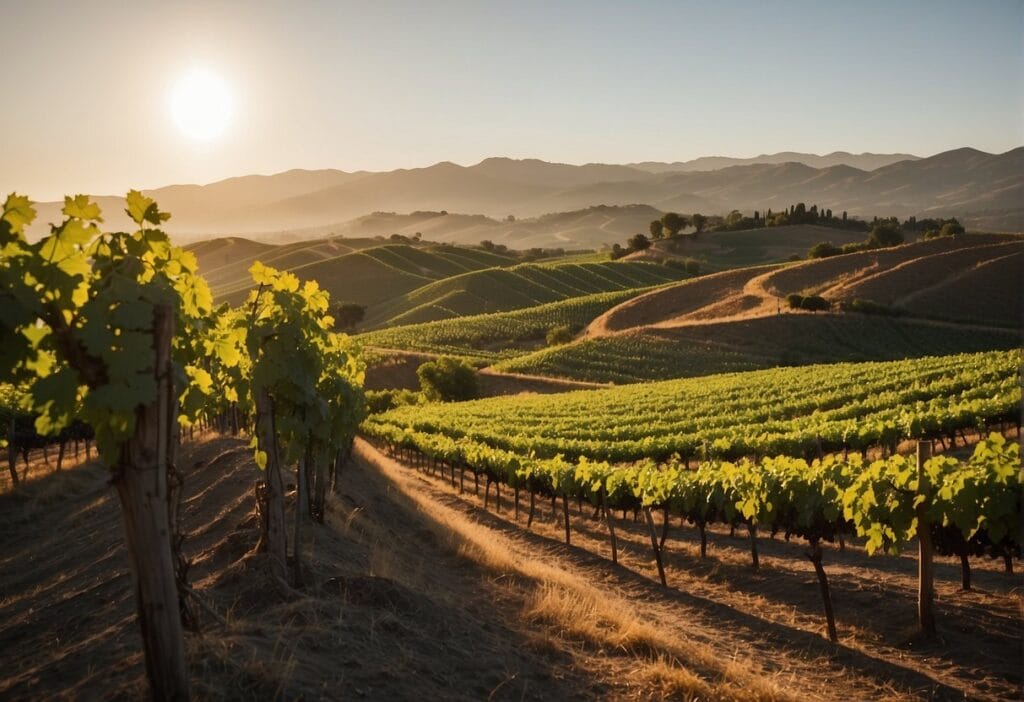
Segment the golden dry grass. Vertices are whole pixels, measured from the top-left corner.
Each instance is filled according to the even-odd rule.
[[[622,656],[627,660],[632,679],[652,684],[642,686],[644,698],[743,700],[784,700],[798,698],[763,673],[756,662],[750,659],[722,660],[712,651],[683,640],[672,639],[651,622],[644,621],[626,601],[591,585],[572,573],[537,560],[524,558],[514,553],[505,537],[459,512],[408,487],[398,465],[382,456],[373,463],[424,516],[424,525],[462,557],[488,569],[498,578],[516,578],[527,592],[522,616],[529,621],[546,625],[550,645],[557,647],[574,646]]]

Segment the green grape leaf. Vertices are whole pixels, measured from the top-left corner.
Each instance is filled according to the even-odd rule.
[[[126,196],[127,207],[125,211],[134,222],[140,226],[145,222],[158,225],[170,218],[170,214],[166,213],[160,212],[154,200],[144,195],[139,191],[135,190],[131,190]]]
[[[65,216],[89,221],[103,222],[99,205],[91,201],[87,195],[80,194],[73,197],[69,196],[65,196],[62,211]]]
[[[10,226],[10,230],[16,235],[20,235],[24,232],[24,228],[34,221],[37,213],[28,197],[12,193],[7,196],[3,209],[2,218]]]

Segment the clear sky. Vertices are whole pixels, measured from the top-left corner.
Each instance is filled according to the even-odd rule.
[[[1020,0],[800,2],[597,2],[491,2],[201,1],[153,2],[0,0],[4,94],[0,114],[0,193],[16,189],[40,200],[67,192],[122,193],[127,189],[299,168],[386,169],[423,166],[445,159],[468,165],[488,156],[535,157],[572,163],[684,160],[704,155],[748,156],[781,150],[907,152],[925,155],[966,145],[997,153],[1024,144],[1024,3]],[[196,141],[176,124],[169,97],[182,77],[198,67],[220,78],[231,106],[230,121],[217,138]]]

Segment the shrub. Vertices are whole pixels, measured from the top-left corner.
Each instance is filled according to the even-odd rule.
[[[558,325],[550,328],[546,335],[546,342],[548,346],[554,346],[564,344],[572,341],[574,335],[571,328],[567,325]]]
[[[861,242],[857,243],[852,243],[846,244],[841,247],[841,252],[842,254],[857,252],[866,250],[870,247],[867,242]]]
[[[802,297],[801,308],[807,310],[814,312],[819,311],[826,311],[831,308],[831,304],[823,297],[816,295]]]
[[[831,304],[824,298],[818,295],[803,296],[795,293],[787,296],[787,302],[789,307],[793,309],[801,309],[814,312],[819,311],[826,311],[831,308]]]
[[[823,241],[813,246],[808,252],[808,258],[813,259],[825,258],[837,255],[842,253],[842,249],[827,241]]]
[[[369,390],[365,392],[368,412],[372,414],[381,413],[400,406],[419,404],[423,399],[422,393],[406,389],[386,389],[384,390]]]
[[[463,360],[451,357],[442,356],[433,361],[422,364],[417,370],[423,396],[430,401],[458,401],[472,399],[479,396],[479,387],[475,369]]]
[[[869,234],[867,244],[873,248],[878,248],[894,246],[904,243],[904,238],[897,226],[887,222],[878,222],[872,228]]]

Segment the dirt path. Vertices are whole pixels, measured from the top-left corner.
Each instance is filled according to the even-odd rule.
[[[757,574],[750,569],[748,542],[717,530],[711,537],[710,558],[701,561],[692,529],[673,524],[667,548],[668,589],[659,586],[646,530],[628,520],[615,520],[620,543],[620,567],[611,566],[605,526],[591,519],[591,508],[572,509],[572,546],[566,546],[560,520],[553,518],[550,504],[542,504],[531,531],[525,530],[525,509],[516,521],[507,493],[504,512],[483,511],[479,497],[458,494],[445,482],[402,467],[362,441],[358,451],[398,483],[402,481],[430,501],[471,518],[494,533],[494,542],[524,562],[538,562],[592,584],[609,598],[629,603],[634,619],[654,624],[670,638],[688,642],[722,660],[739,659],[757,675],[800,698],[841,699],[1014,699],[1019,694],[1022,632],[1019,612],[1021,579],[1005,575],[992,564],[975,562],[975,591],[959,593],[959,571],[949,560],[938,564],[938,604],[941,640],[930,643],[914,640],[916,562],[911,558],[868,558],[861,549],[849,544],[843,553],[830,547],[826,557],[840,633],[840,644],[834,648],[822,637],[821,603],[812,567],[804,557],[801,543],[759,538],[762,566]]]

